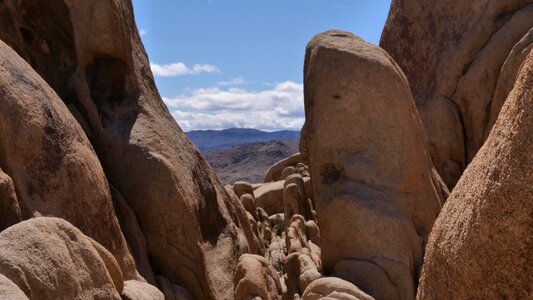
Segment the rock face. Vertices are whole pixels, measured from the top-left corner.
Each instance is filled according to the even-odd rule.
[[[278,275],[275,270],[263,256],[246,254],[240,257],[238,265],[234,275],[235,299],[240,300],[255,299],[258,297],[265,300],[280,299],[282,291],[281,288]]]
[[[533,243],[531,237],[533,233],[533,163],[531,159],[533,155],[533,52],[530,53],[519,72],[518,78],[487,140],[461,178],[438,218],[429,239],[418,295],[418,299],[438,299],[443,298],[466,299],[488,299],[495,298],[522,299],[531,298],[533,291],[533,269],[531,262]]]
[[[332,277],[315,280],[312,284],[311,284],[302,296],[302,300],[336,299],[341,300],[373,300],[374,298],[366,294],[358,288],[349,282],[343,280],[338,278]]]
[[[389,16],[383,32],[380,44],[396,61],[405,73],[409,81],[414,98],[429,139],[431,155],[437,169],[449,187],[452,188],[484,142],[498,115],[505,99],[513,86],[519,67],[533,46],[533,1],[527,0],[493,1],[489,0],[455,1],[442,0],[432,1],[406,0],[393,0]]]
[[[424,133],[404,75],[396,64],[383,50],[368,43],[349,33],[340,31],[329,31],[316,36],[307,46],[304,73],[304,89],[306,122],[302,131],[300,149],[303,156],[309,163],[317,216],[322,238],[322,257],[325,275],[330,274],[338,262],[349,259],[360,262],[391,281],[392,292],[402,299],[414,298],[417,274],[422,262],[423,248],[443,200],[439,198],[432,180],[432,163],[426,148]],[[351,279],[357,287],[367,273],[364,268],[353,270]]]
[[[117,263],[113,256],[102,247],[94,242],[80,231],[64,220],[56,218],[36,218],[17,224],[1,232],[0,238],[0,273],[19,287],[29,299],[115,299],[119,300],[123,282],[121,273]],[[95,247],[96,244],[100,250]]]
[[[5,275],[0,274],[0,298],[4,299],[19,300],[26,300],[30,299],[22,292],[22,290],[10,280],[4,276]]]
[[[67,220],[113,253],[126,277],[130,279],[138,277],[134,262],[129,252],[115,215],[107,181],[99,161],[87,138],[64,104],[54,92],[24,60],[0,40],[0,121],[0,166],[8,175],[2,174],[2,198],[1,203],[8,201],[11,208],[12,221],[19,220],[23,214],[26,219],[36,213],[46,216],[60,217]],[[1,210],[3,214],[10,210]],[[18,202],[19,208],[13,206]]]
[[[0,3],[0,38],[15,49],[44,79],[53,88],[70,110],[71,114],[64,110],[48,118],[54,121],[74,116],[84,130],[96,152],[109,181],[123,197],[135,214],[147,242],[147,250],[154,273],[162,275],[184,287],[197,299],[228,299],[232,297],[232,281],[230,275],[236,266],[239,255],[249,249],[240,227],[250,225],[238,217],[244,214],[242,205],[229,196],[210,167],[186,137],[166,108],[156,89],[147,58],[135,25],[131,1],[84,1],[80,0],[24,1],[5,0]],[[92,190],[86,195],[92,195],[95,183],[83,183]],[[12,169],[3,169],[18,183]],[[51,106],[50,101],[42,100],[43,105]],[[51,131],[59,139],[62,133]],[[72,121],[69,126],[80,127]],[[108,191],[102,191],[108,199]],[[110,247],[94,237],[106,247]]]

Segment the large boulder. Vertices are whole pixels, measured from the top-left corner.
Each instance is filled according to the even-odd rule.
[[[432,180],[432,163],[426,148],[424,133],[405,76],[391,58],[382,50],[349,33],[340,31],[329,31],[318,35],[309,42],[306,54],[304,75],[305,87],[304,91],[306,120],[302,133],[300,152],[309,163],[316,211],[322,240],[322,258],[325,275],[331,273],[338,262],[347,259],[365,262],[383,271],[391,282],[392,291],[403,299],[414,298],[416,288],[414,283],[422,260],[424,245],[434,222],[440,210],[441,201]],[[352,272],[364,272],[363,268]]]
[[[22,221],[22,213],[19,205],[14,186],[12,179],[0,169],[0,232],[5,229],[21,221]]]
[[[533,270],[531,262],[533,247],[533,154],[533,52],[530,52],[520,71],[514,87],[505,103],[489,137],[463,175],[445,205],[435,224],[428,243],[418,296],[419,299],[522,299],[531,298],[533,289]]]
[[[241,253],[248,251],[247,241],[240,228],[249,225],[247,220],[240,217],[245,214],[241,204],[230,197],[207,162],[187,138],[167,109],[157,91],[150,68],[134,19],[132,3],[128,0],[94,1],[73,0],[27,1],[4,0],[0,4],[0,38],[12,46],[50,85],[68,106],[80,125],[84,128],[104,168],[107,178],[123,197],[135,214],[147,242],[147,249],[153,271],[186,288],[197,299],[230,299],[232,295],[232,274]],[[93,189],[94,185],[85,184]]]
[[[123,284],[122,275],[114,272],[119,269],[117,262],[109,252],[99,245],[100,249],[95,248],[96,243],[66,221],[56,218],[36,218],[16,224],[0,233],[0,273],[18,286],[29,299],[119,299]]]
[[[259,299],[270,300],[281,299],[281,293],[282,293],[278,275],[268,260],[261,256],[248,254],[245,254],[240,257],[234,276],[235,299],[238,300]]]
[[[4,275],[0,274],[0,298],[2,299],[19,300],[27,300],[29,299],[19,287],[14,283],[6,277]]]
[[[410,83],[414,98],[430,142],[430,152],[437,169],[449,187],[453,187],[468,164],[482,145],[491,129],[504,101],[512,88],[520,65],[533,45],[533,0],[510,0],[506,1],[478,0],[467,1],[459,0],[392,0],[389,17],[384,28],[380,44],[396,61],[405,73]]]
[[[18,202],[22,215],[28,218],[34,214],[59,217],[67,220],[113,253],[120,265],[123,273],[129,279],[138,277],[133,260],[119,226],[114,210],[108,184],[101,165],[83,130],[58,96],[40,76],[14,51],[0,40],[0,166],[7,175],[2,175],[1,193],[7,196],[0,201],[4,207],[6,201],[12,204]],[[17,208],[12,207],[12,216],[18,215]],[[2,216],[8,210],[2,210]]]
[[[301,300],[318,300],[322,299],[341,300],[373,300],[374,298],[368,295],[351,283],[335,277],[327,277],[316,280],[308,286],[302,296]]]

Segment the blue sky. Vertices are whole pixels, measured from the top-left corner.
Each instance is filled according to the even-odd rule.
[[[195,129],[218,129],[234,127],[244,127],[268,130],[291,129],[299,130],[304,120],[302,86],[303,61],[306,43],[316,34],[329,29],[340,29],[352,32],[377,45],[390,5],[390,0],[182,0],[175,1],[163,0],[134,0],[136,21],[150,59],[158,88],[165,102],[182,128],[187,131]]]

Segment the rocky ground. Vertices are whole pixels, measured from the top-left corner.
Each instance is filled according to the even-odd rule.
[[[135,23],[130,0],[90,1],[73,0],[39,1],[3,0],[0,5],[0,299],[497,299],[530,299],[533,295],[532,243],[533,221],[533,2],[529,0],[415,1],[393,0],[379,48],[350,33],[334,30],[316,35],[307,45],[304,65],[305,125],[302,131],[298,153],[272,164],[261,182],[238,182],[224,186],[208,163],[175,122],[158,94]]]
[[[262,182],[270,166],[281,160],[298,152],[298,141],[270,141],[272,142],[252,143],[205,152],[202,154],[216,172],[223,184],[231,184],[237,181],[258,182]]]

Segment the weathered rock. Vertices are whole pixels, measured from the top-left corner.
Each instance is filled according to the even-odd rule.
[[[14,187],[13,182],[10,177],[6,174],[0,169],[0,232],[5,229],[21,221],[22,221],[22,215],[20,207],[17,198]]]
[[[283,198],[284,184],[284,180],[269,183],[253,191],[256,202],[257,207],[264,209],[267,214],[271,215],[284,212]]]
[[[36,218],[16,224],[0,233],[0,272],[19,287],[30,299],[121,299],[108,269],[110,260],[118,270],[118,265],[113,256],[102,247],[96,249],[92,240],[82,234],[82,232],[64,220],[56,218]],[[101,253],[105,253],[103,258]]]
[[[316,280],[308,286],[301,298],[303,300],[335,299],[342,300],[371,300],[375,299],[366,294],[357,287],[349,282],[333,277],[327,277]]]
[[[284,212],[286,220],[290,220],[293,214],[299,214],[303,216],[306,220],[314,220],[314,208],[313,204],[311,200],[308,196],[307,189],[304,178],[299,174],[294,174],[287,177],[284,183],[283,201],[284,203]]]
[[[468,167],[450,196],[435,224],[428,243],[418,294],[418,299],[438,299],[443,298],[466,299],[489,299],[493,298],[520,299],[530,298],[533,290],[533,267],[531,263],[533,240],[529,237],[533,235],[533,144],[533,52],[530,52],[519,72],[518,78],[486,142]]]
[[[364,41],[347,32],[330,31],[318,35],[308,44],[305,63],[305,107],[306,119],[300,144],[300,151],[309,164],[312,181],[315,206],[321,237],[322,260],[325,274],[330,274],[337,262],[347,259],[374,262],[376,258],[383,258],[398,263],[402,268],[385,264],[381,266],[402,299],[412,299],[416,291],[412,284],[410,288],[397,284],[406,280],[414,282],[421,265],[424,245],[444,199],[439,199],[431,175],[433,166],[426,150],[426,143],[423,130],[404,75],[396,64],[383,50]]]
[[[532,47],[531,33],[533,25],[533,4],[531,0],[493,1],[489,0],[455,1],[440,0],[434,1],[394,0],[382,36],[380,44],[396,61],[405,73],[409,81],[414,98],[431,145],[430,150],[435,166],[449,187],[453,187],[486,138],[499,111],[516,78],[518,67]]]
[[[121,294],[122,300],[165,300],[164,294],[155,287],[147,283],[133,280],[129,280],[124,283],[124,288]]]
[[[135,25],[131,1],[84,1],[80,0],[24,1],[4,0],[0,6],[0,38],[8,43],[27,60],[69,106],[84,128],[103,166],[109,181],[120,193],[135,213],[146,240],[148,253],[154,273],[166,276],[171,282],[182,284],[197,299],[228,299],[232,297],[232,284],[231,275],[241,254],[249,249],[241,228],[249,226],[242,206],[226,192],[214,172],[178,126],[158,94],[150,69],[148,60]],[[92,190],[86,195],[93,195],[95,184],[83,184]],[[17,182],[9,168],[6,172]],[[99,222],[105,226],[109,222]]]
[[[28,300],[29,298],[20,289],[17,285],[7,278],[4,275],[0,274],[0,298],[2,299],[17,300]]]
[[[290,166],[294,166],[298,164],[303,162],[300,153],[297,153],[285,159],[280,161],[275,164],[268,170],[264,181],[265,183],[274,182],[282,180],[281,175],[284,169]]]
[[[0,41],[0,121],[0,160],[3,170],[12,178],[21,208],[40,215],[60,217],[70,222],[86,234],[111,251],[119,263],[126,278],[137,278],[134,261],[129,252],[115,215],[107,181],[99,161],[82,129],[57,95],[35,71],[7,45]]]
[[[165,297],[165,300],[193,300],[188,291],[182,287],[174,284],[172,283],[166,278],[162,276],[157,276],[157,279],[159,286]]]
[[[247,182],[241,181],[237,181],[239,182],[235,182],[233,186],[233,189],[235,193],[239,198],[243,195],[246,194],[253,194],[253,188],[251,184]]]
[[[246,254],[240,257],[234,277],[235,296],[235,300],[243,300],[254,299],[257,297],[264,300],[277,299],[281,299],[281,294],[282,292],[279,277],[274,269],[267,260],[262,256]]]
[[[255,200],[252,194],[243,194],[240,198],[240,200],[242,204],[246,211],[252,214],[254,214],[256,211],[257,207],[255,201]]]

